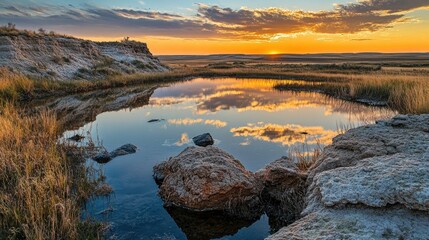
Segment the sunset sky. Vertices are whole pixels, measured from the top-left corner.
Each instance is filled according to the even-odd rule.
[[[429,52],[429,0],[362,0],[358,1],[348,0],[261,0],[255,1],[223,0],[198,2],[187,0],[87,0],[1,0],[0,5],[0,24],[15,23],[18,28],[37,29],[41,27],[46,29],[87,39],[102,41],[119,40],[128,35],[133,40],[147,42],[153,54],[207,54],[230,53],[312,53],[341,52]]]

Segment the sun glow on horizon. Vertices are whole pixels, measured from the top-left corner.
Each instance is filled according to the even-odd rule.
[[[372,1],[363,1],[355,0],[349,3],[344,0],[338,0],[344,2],[336,7],[326,6],[327,10],[289,10],[285,7],[273,7],[265,2],[266,7],[257,8],[221,7],[208,2],[198,5],[186,15],[173,9],[169,12],[155,8],[149,11],[126,8],[102,8],[88,5],[78,6],[48,5],[32,3],[28,6],[8,7],[0,5],[0,22],[16,22],[19,28],[36,30],[42,27],[59,33],[96,41],[114,41],[121,40],[126,36],[133,40],[147,43],[152,53],[156,55],[254,54],[280,55],[285,54],[380,52],[429,52],[429,47],[427,43],[429,16],[429,2],[420,0],[398,1],[384,0],[377,4]],[[43,16],[33,9],[45,9]],[[252,23],[247,20],[256,19]]]

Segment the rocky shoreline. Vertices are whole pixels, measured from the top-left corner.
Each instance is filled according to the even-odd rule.
[[[270,218],[283,217],[283,225],[288,225],[266,239],[272,240],[279,239],[427,239],[429,235],[429,148],[429,115],[398,115],[392,119],[353,129],[334,138],[333,144],[325,148],[321,156],[308,173],[300,172],[291,160],[284,158],[275,161],[256,173],[249,172],[232,156],[216,147],[189,147],[180,154],[154,167],[154,177],[160,184],[160,195],[167,205],[184,208],[195,211],[221,210],[236,216],[249,217],[249,213],[259,214],[264,210]]]

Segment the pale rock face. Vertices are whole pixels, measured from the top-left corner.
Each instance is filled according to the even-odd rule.
[[[188,147],[177,156],[159,164],[154,167],[154,178],[160,185],[159,194],[167,206],[172,205],[196,211],[204,211],[219,210],[224,211],[232,215],[247,217],[259,217],[261,209],[260,194],[262,190],[263,186],[256,178],[252,172],[246,170],[241,163],[229,154],[216,147],[210,146],[205,147]]]
[[[351,130],[346,133],[335,138],[333,144],[327,147],[315,167],[311,170],[307,182],[309,186],[306,197],[306,207],[302,213],[302,218],[271,236],[267,239],[417,239],[427,239],[429,235],[429,159],[428,155],[429,139],[429,115],[410,116],[404,115],[399,115],[393,119]]]
[[[409,209],[427,211],[429,210],[429,158],[424,158],[420,155],[416,155],[395,154],[389,156],[377,157],[366,159],[361,161],[356,165],[352,167],[339,168],[332,171],[326,171],[319,174],[314,178],[315,187],[319,190],[322,197],[321,201],[326,206],[335,206],[351,204],[362,204],[372,207],[383,207],[394,204],[400,204]]]
[[[0,67],[7,67],[34,78],[48,78],[58,80],[72,80],[81,78],[88,79],[98,79],[109,75],[118,74],[125,74],[151,72],[159,72],[169,70],[155,57],[153,57],[145,43],[131,41],[125,42],[95,42],[74,38],[55,36],[0,36]]]
[[[265,239],[268,240],[299,240],[328,239],[332,240],[341,239],[366,240],[371,239],[419,239],[423,240],[428,238],[429,224],[427,213],[412,211],[405,209],[393,207],[389,209],[348,208],[340,209],[328,209],[311,213],[292,224],[283,228],[275,234]]]

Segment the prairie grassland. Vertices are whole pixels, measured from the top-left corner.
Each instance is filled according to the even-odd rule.
[[[104,226],[94,221],[81,220],[81,210],[84,204],[103,184],[104,179],[101,173],[97,169],[86,166],[83,158],[67,156],[68,152],[77,148],[58,143],[58,137],[61,132],[61,128],[54,115],[47,112],[40,113],[33,116],[24,116],[11,104],[1,104],[0,109],[0,234],[0,239],[95,239],[100,238],[99,234]]]

